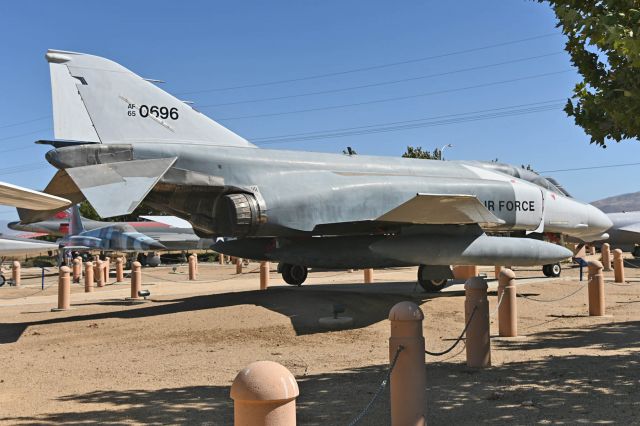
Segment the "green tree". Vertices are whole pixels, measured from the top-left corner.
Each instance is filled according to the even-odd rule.
[[[591,142],[606,147],[606,139],[612,139],[618,142],[624,139],[640,137],[640,5],[637,0],[536,0],[540,2],[548,2],[553,9],[558,19],[558,26],[567,37],[565,50],[569,53],[573,64],[581,75],[583,79],[574,87],[572,99],[568,100],[564,110],[591,138]]]
[[[417,147],[407,146],[406,152],[402,154],[402,157],[407,158],[430,159],[441,160],[441,150],[437,148],[432,152],[427,151],[423,150],[420,146]]]

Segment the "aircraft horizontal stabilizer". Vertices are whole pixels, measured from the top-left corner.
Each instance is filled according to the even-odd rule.
[[[420,224],[482,224],[490,226],[503,224],[505,222],[494,215],[473,195],[457,194],[427,194],[419,193],[413,198],[379,217],[377,220],[381,221]]]
[[[126,161],[70,168],[65,169],[70,178],[101,217],[112,217],[131,213],[143,200],[159,180],[176,161],[176,157],[168,158]]]
[[[14,185],[8,183],[0,182],[0,204],[17,207],[38,210],[44,210],[60,208],[65,208],[71,205],[71,201],[67,199]]]

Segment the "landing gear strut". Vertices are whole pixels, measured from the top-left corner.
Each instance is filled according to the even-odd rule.
[[[308,270],[306,266],[299,265],[285,264],[280,265],[280,271],[282,275],[284,281],[288,284],[292,285],[301,286],[306,279],[308,274]]]
[[[561,274],[562,269],[560,263],[556,263],[554,264],[543,265],[542,271],[545,276],[550,277],[559,277]]]
[[[427,292],[435,293],[440,291],[446,286],[448,279],[428,279],[424,278],[424,274],[426,267],[425,265],[420,265],[418,269],[417,280],[420,286]]]

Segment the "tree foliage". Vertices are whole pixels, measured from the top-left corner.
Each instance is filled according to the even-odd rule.
[[[440,160],[441,158],[441,150],[437,148],[431,152],[427,150],[423,150],[420,146],[417,147],[407,146],[406,152],[402,154],[402,157],[407,158],[429,159]]]
[[[548,2],[553,9],[558,19],[557,25],[568,38],[565,49],[570,54],[571,60],[583,78],[574,88],[572,99],[568,100],[564,110],[591,138],[591,142],[606,147],[606,139],[612,139],[618,142],[624,139],[640,138],[640,5],[637,0],[536,0],[540,2]]]

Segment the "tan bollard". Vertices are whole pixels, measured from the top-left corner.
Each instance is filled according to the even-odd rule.
[[[625,280],[624,265],[624,261],[622,255],[622,249],[616,249],[613,251],[614,255],[614,281],[617,283],[623,283]]]
[[[73,261],[72,275],[73,279],[73,283],[79,283],[81,279],[82,271],[82,261],[80,257],[76,257]]]
[[[612,264],[611,260],[610,247],[609,243],[605,243],[602,245],[601,252],[602,258],[603,270],[608,272],[612,270]]]
[[[296,426],[296,399],[299,395],[299,388],[293,375],[284,366],[272,361],[258,361],[250,364],[238,373],[231,386],[230,395],[234,402],[234,426]]]
[[[503,267],[501,266],[495,266],[494,269],[494,273],[495,279],[499,279],[500,273],[503,269]]]
[[[70,307],[70,293],[71,269],[66,266],[62,266],[59,271],[58,294],[58,305],[57,309],[53,309],[53,311],[59,311],[68,310]]]
[[[219,261],[220,265],[224,265],[225,263],[225,255],[221,253],[219,253]]]
[[[104,274],[104,268],[103,261],[99,259],[95,262],[94,270],[96,285],[99,288],[104,287],[105,283]]]
[[[243,263],[242,258],[236,258],[236,264],[235,262],[236,268],[236,274],[242,274],[243,268]]]
[[[595,246],[589,246],[589,255],[596,255],[596,250]]]
[[[136,300],[140,298],[138,293],[141,289],[142,280],[141,267],[141,263],[136,261],[132,263],[131,272],[131,295],[130,299]]]
[[[188,261],[188,274],[189,278],[187,278],[191,281],[197,279],[196,264],[195,256],[194,255],[190,255]]]
[[[510,269],[503,269],[499,275],[498,297],[499,307],[498,318],[499,332],[499,336],[504,337],[517,337],[518,333],[517,306],[517,291],[515,283],[515,273]]]
[[[466,333],[466,348],[467,366],[471,367],[480,368],[491,366],[491,359],[489,309],[489,305],[487,297],[487,284],[485,279],[481,277],[472,277],[465,282],[465,324],[469,323]]]
[[[85,292],[93,292],[94,282],[94,266],[92,262],[86,262],[85,265],[85,274],[84,278],[85,288]]]
[[[270,263],[271,262],[265,261],[261,261],[260,264],[260,288],[261,290],[265,290],[267,289],[269,285]]]
[[[110,257],[106,257],[104,263],[103,262],[104,270],[104,276],[105,282],[108,282],[110,278]]]
[[[426,379],[425,356],[425,341],[423,335],[423,324],[424,315],[421,309],[414,303],[406,301],[395,304],[390,311],[389,318],[391,325],[391,331],[389,343],[390,366],[394,361],[398,348],[402,347],[390,377],[391,421],[391,425],[426,425]]]
[[[116,281],[119,282],[123,282],[124,280],[124,260],[122,257],[118,257],[115,262],[116,264]]]
[[[477,265],[458,265],[453,267],[452,271],[455,279],[462,279],[466,280],[473,277],[478,276],[479,273]]]
[[[13,285],[17,287],[21,287],[21,266],[19,261],[13,261],[12,268],[12,277]]]
[[[601,262],[597,261],[590,261],[588,264],[588,291],[589,313],[590,316],[605,316],[605,300],[604,285],[603,266]]]
[[[373,268],[365,268],[364,271],[364,283],[373,283],[374,280],[373,275]]]

